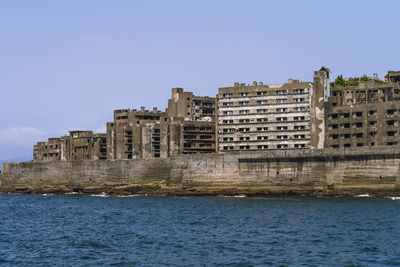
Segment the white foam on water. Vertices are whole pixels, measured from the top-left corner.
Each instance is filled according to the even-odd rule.
[[[392,200],[400,200],[400,197],[391,197],[389,196],[384,198],[388,198]]]
[[[105,193],[105,192],[100,193],[102,194],[91,194],[91,196],[96,197],[108,197]]]
[[[357,195],[354,197],[372,197],[368,194],[362,194],[361,195]]]
[[[144,195],[135,194],[133,195],[124,195],[116,196],[117,197],[124,198],[133,197],[137,197],[142,196]]]
[[[54,194],[52,194],[42,194],[42,196],[50,196]]]
[[[67,192],[69,193],[65,193],[65,195],[70,195],[81,194],[83,193],[77,192]]]
[[[248,196],[244,195],[236,195],[233,197],[238,198],[244,198]]]

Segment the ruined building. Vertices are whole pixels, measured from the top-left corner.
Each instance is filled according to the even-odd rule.
[[[400,72],[390,71],[383,82],[375,75],[372,79],[365,76],[361,78],[345,80],[340,76],[340,80],[333,82],[329,80],[330,70],[325,66],[314,72],[313,82],[301,82],[290,78],[287,83],[269,85],[255,82],[251,85],[235,83],[233,87],[219,88],[217,98],[196,96],[179,88],[172,88],[172,97],[168,101],[168,107],[164,113],[156,108],[150,111],[143,107],[139,110],[121,109],[114,111],[114,122],[107,122],[107,134],[94,134],[90,131],[71,131],[69,136],[51,138],[46,142],[38,142],[34,147],[34,161],[101,159],[166,158],[174,155],[187,154],[244,151],[257,151],[281,149],[307,149],[342,148],[368,146],[394,146],[400,144]]]
[[[359,81],[358,84],[350,86],[332,86],[326,106],[326,121],[325,125],[326,131],[325,147],[332,148],[336,148],[359,147],[363,146],[400,145],[400,139],[399,127],[400,119],[400,72],[389,73],[388,81],[384,82],[379,80],[373,79],[369,81]]]
[[[182,88],[172,88],[172,98],[168,100],[168,107],[166,112],[168,117],[168,137],[169,143],[168,152],[168,156],[180,154],[213,153],[216,152],[215,125],[215,110],[216,102],[215,98],[207,97],[195,96],[190,92],[184,92]]]
[[[142,106],[140,110],[120,109],[114,111],[114,122],[107,122],[107,159],[121,159],[142,158],[167,157],[167,141],[166,137],[167,129],[167,120],[166,113],[160,111],[155,108],[151,111],[147,110]]]
[[[153,111],[148,111],[143,107],[139,110],[122,109],[114,111],[114,122],[107,123],[107,159],[114,159],[147,158],[159,157],[163,158],[178,154],[209,153],[215,152],[215,126],[214,122],[215,112],[215,98],[194,96],[192,92],[184,92],[182,88],[172,88],[172,97],[168,102],[168,107],[166,112],[162,112],[153,107]]]
[[[106,134],[95,134],[91,131],[70,131],[70,136],[63,136],[59,138],[49,138],[47,142],[38,142],[34,147],[33,161],[73,160],[83,160],[87,159],[92,160],[102,160],[106,159]]]

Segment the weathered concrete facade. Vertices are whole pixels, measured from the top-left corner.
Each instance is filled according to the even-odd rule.
[[[311,97],[310,107],[310,111],[311,133],[310,148],[317,149],[321,149],[324,147],[325,139],[325,106],[328,101],[328,97],[330,93],[330,85],[329,76],[330,70],[324,66],[318,71],[314,71],[314,80]]]
[[[184,92],[182,88],[172,88],[172,98],[168,100],[168,107],[166,111],[169,123],[168,126],[168,138],[169,142],[168,151],[168,156],[183,154],[212,153],[216,152],[215,116],[216,98],[197,96],[190,92]]]
[[[167,143],[166,136],[167,128],[166,119],[167,121],[166,113],[160,111],[155,108],[151,111],[147,110],[143,107],[139,110],[122,109],[114,111],[114,122],[107,123],[107,159],[121,159],[142,158],[163,157],[167,157]]]
[[[213,122],[203,121],[187,121],[181,118],[172,118],[168,126],[169,151],[168,156],[183,154],[193,154],[214,153],[216,152],[215,131],[215,125]]]
[[[0,191],[5,192],[20,192],[31,193],[80,191],[85,192],[106,192],[110,194],[131,194],[135,193],[160,194],[206,194],[210,195],[227,194],[271,195],[282,194],[324,194],[328,195],[345,194],[353,195],[366,193],[391,196],[400,195],[400,149],[392,146],[351,148],[345,150],[333,149],[311,150],[278,150],[262,152],[243,152],[215,154],[180,155],[162,159],[107,160],[103,161],[91,160],[9,163],[3,163]]]
[[[332,87],[331,93],[326,108],[327,113],[325,125],[326,133],[326,137],[325,147],[332,148],[342,148],[368,146],[379,146],[383,145],[396,146],[400,144],[399,122],[400,122],[400,83],[385,83],[373,81],[361,82],[357,86],[337,87]]]
[[[310,82],[300,82],[296,80],[289,79],[289,83],[273,85],[265,85],[261,83],[254,82],[250,85],[235,83],[234,87],[219,88],[219,92],[217,96],[218,102],[218,148],[220,152],[237,151],[255,151],[275,149],[302,149],[309,148],[310,140],[310,97],[312,85]]]
[[[166,112],[162,112],[153,107],[153,111],[148,111],[143,107],[139,110],[122,109],[114,111],[114,122],[107,123],[107,159],[155,158],[165,158],[174,155],[182,154],[211,153],[215,152],[215,98],[194,96],[192,92],[184,92],[182,88],[172,88],[172,97],[168,102],[168,107]]]
[[[170,117],[184,118],[190,121],[206,121],[210,122],[215,120],[215,113],[216,99],[212,97],[200,96],[196,96],[191,92],[187,92],[183,91],[183,88],[172,88],[172,98],[168,100],[167,116]]]
[[[38,142],[34,147],[33,161],[46,161],[69,160],[83,160],[87,159],[96,160],[102,160],[106,159],[106,134],[95,134],[91,131],[83,131],[78,130],[74,131],[70,131],[70,135],[57,138],[49,138],[47,142]]]

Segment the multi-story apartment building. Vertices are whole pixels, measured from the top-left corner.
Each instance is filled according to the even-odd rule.
[[[151,111],[147,110],[142,106],[140,110],[120,109],[114,111],[114,122],[107,123],[107,159],[121,159],[142,158],[163,157],[167,157],[167,139],[167,120],[166,113],[160,111],[155,108]]]
[[[215,153],[216,151],[215,128],[215,113],[216,99],[211,97],[194,96],[192,92],[184,92],[182,88],[172,88],[172,98],[168,100],[168,107],[166,112],[168,117],[168,139],[169,143],[168,150],[168,156],[180,154]]]
[[[188,121],[182,118],[176,118],[168,124],[168,139],[170,140],[168,150],[169,148],[169,156],[180,154],[216,153],[215,128],[215,123],[206,121]]]
[[[349,86],[332,86],[328,102],[326,106],[327,111],[325,124],[326,130],[325,147],[332,148],[341,148],[367,146],[396,145],[400,145],[400,134],[399,130],[400,120],[400,72],[389,73],[389,77],[386,82],[378,80],[360,81],[357,85]]]
[[[114,111],[114,122],[107,123],[107,159],[114,159],[148,158],[159,157],[163,158],[178,154],[207,153],[215,152],[215,126],[214,122],[215,114],[215,98],[194,96],[192,92],[184,92],[182,88],[172,88],[172,97],[168,102],[168,107],[166,112],[162,112],[153,107],[153,111],[148,111],[143,107],[139,110],[122,109]]]
[[[33,159],[35,161],[48,161],[63,160],[67,160],[69,153],[67,152],[66,143],[66,139],[68,139],[68,136],[62,136],[64,137],[56,138],[49,138],[48,141],[44,142],[38,142],[35,146],[34,144]]]
[[[101,160],[106,159],[106,134],[94,134],[90,131],[70,131],[70,135],[57,138],[49,138],[47,142],[38,142],[34,147],[33,161],[44,161],[67,160]]]
[[[310,140],[310,93],[312,86],[311,82],[300,82],[296,80],[289,79],[288,83],[267,85],[255,82],[251,85],[235,83],[233,87],[220,88],[217,96],[218,106],[218,149],[223,152],[230,151],[278,149],[286,149],[309,148]]]
[[[209,97],[196,96],[191,92],[184,92],[182,88],[172,88],[172,98],[168,100],[168,104],[167,113],[168,117],[172,117],[185,118],[185,120],[194,121],[214,121],[215,117],[215,110],[216,102],[215,98]]]

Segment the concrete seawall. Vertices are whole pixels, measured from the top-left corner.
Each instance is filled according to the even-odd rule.
[[[212,154],[176,156],[165,159],[90,161],[92,160],[78,161],[30,162],[14,163],[3,163],[0,191],[5,192],[36,193],[62,193],[74,191],[92,193],[105,192],[111,194],[136,194],[209,195],[227,194],[268,195],[293,194],[322,194],[329,195],[346,194],[400,195],[400,151],[398,147],[391,146],[375,148],[367,147],[344,150],[327,149],[321,150],[288,150],[247,153]]]

